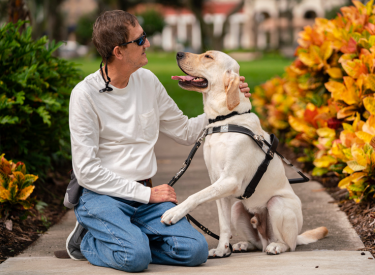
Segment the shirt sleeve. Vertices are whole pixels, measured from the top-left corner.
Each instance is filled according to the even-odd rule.
[[[82,90],[73,89],[70,100],[69,111],[69,123],[71,138],[72,161],[73,169],[78,181],[81,186],[97,193],[122,198],[128,200],[144,203],[148,203],[151,195],[151,189],[135,181],[124,179],[101,165],[101,161],[97,155],[99,147],[100,118],[95,110],[95,106],[92,100],[88,94]]]
[[[188,119],[178,107],[171,97],[169,96],[164,87],[157,78],[158,77],[154,76],[156,89],[158,94],[158,102],[160,121],[160,131],[168,136],[180,144],[186,145],[190,145],[194,144],[201,133],[205,127],[208,123],[208,120],[205,114],[200,115],[197,117]]]

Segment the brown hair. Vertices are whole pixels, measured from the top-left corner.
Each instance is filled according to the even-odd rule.
[[[115,47],[119,45],[128,41],[129,35],[129,31],[128,29],[129,25],[135,27],[138,23],[137,18],[133,15],[125,11],[119,10],[112,11],[107,11],[101,14],[96,20],[93,27],[93,35],[92,39],[95,46],[98,52],[101,56],[104,63],[108,59],[109,64],[113,59],[112,52]]]

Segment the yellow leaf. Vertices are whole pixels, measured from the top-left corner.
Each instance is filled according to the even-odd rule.
[[[14,183],[18,185],[19,188],[22,184],[25,178],[22,172],[16,171],[18,172],[13,172],[14,179]]]
[[[316,132],[316,129],[307,125],[307,123],[303,120],[305,119],[295,118],[293,116],[289,116],[289,117],[288,121],[292,128],[299,132],[303,132],[306,133],[307,136],[311,138],[315,136]]]
[[[30,195],[33,191],[35,187],[36,186],[30,185],[32,186],[29,186],[25,188],[20,191],[17,197],[20,200],[26,200]]]
[[[330,81],[326,83],[325,82],[325,86],[328,91],[332,93],[332,98],[334,98],[336,100],[340,100],[343,94],[345,93],[346,89],[344,85],[344,84],[341,83],[336,81]]]
[[[371,140],[373,136],[367,133],[362,131],[357,131],[359,132],[355,132],[356,136],[364,141],[364,142],[369,143],[370,143]]]
[[[356,172],[357,171],[361,171],[365,169],[366,167],[367,166],[363,166],[359,164],[358,163],[358,162],[354,160],[350,161],[348,161],[347,164],[352,170]]]
[[[5,200],[11,200],[11,196],[9,191],[2,186],[0,186],[0,199]]]
[[[309,67],[313,67],[315,65],[315,61],[314,60],[309,53],[301,53],[300,55],[299,53],[299,58],[305,65]]]
[[[351,148],[351,153],[354,159],[355,160],[356,160],[358,164],[364,167],[366,167],[367,166],[367,162],[366,157],[363,150],[356,144],[353,144]],[[354,170],[353,167],[352,169]],[[366,168],[362,168],[364,169]]]
[[[337,67],[335,67],[328,69],[327,72],[330,76],[331,77],[335,79],[341,79],[343,77],[341,69]]]
[[[342,123],[342,125],[344,129],[345,130],[350,132],[354,132],[353,126],[349,124],[345,123]]]
[[[367,97],[363,99],[364,106],[368,112],[369,111],[372,115],[375,115],[375,98],[373,97]]]
[[[333,49],[333,48],[330,41],[325,41],[321,47],[321,51],[323,59],[326,60],[332,55]]]
[[[317,134],[321,137],[334,138],[336,135],[335,129],[334,131],[333,129],[326,127],[322,128],[320,128],[316,130]]]
[[[368,133],[372,135],[375,135],[375,117],[374,115],[370,115],[370,116],[367,120],[365,124],[363,125],[362,129],[363,131]]]
[[[346,166],[343,170],[342,172],[345,173],[351,174],[355,171],[353,170],[348,166]]]
[[[345,107],[338,111],[337,116],[338,119],[342,119],[346,118],[348,120],[354,120],[354,115],[356,114],[358,106],[352,105],[350,106]]]
[[[366,76],[365,80],[366,80],[365,82],[366,88],[371,89],[373,91],[375,91],[375,76],[374,74],[370,74]],[[374,37],[375,39],[375,36]]]
[[[318,159],[314,160],[313,164],[317,167],[320,168],[326,168],[330,166],[332,164],[336,163],[337,161],[334,157],[326,155]]]
[[[350,177],[347,177],[343,179],[338,183],[338,187],[342,188],[340,189],[344,189],[346,188],[350,185],[351,181]]]

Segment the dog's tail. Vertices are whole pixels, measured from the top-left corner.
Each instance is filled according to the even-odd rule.
[[[307,231],[297,236],[297,245],[302,245],[312,243],[317,241],[320,239],[324,238],[328,233],[328,229],[325,227],[320,227],[315,229]]]

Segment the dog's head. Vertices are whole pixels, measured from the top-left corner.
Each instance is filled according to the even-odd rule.
[[[226,106],[231,111],[240,104],[239,83],[239,69],[240,67],[236,61],[226,54],[218,51],[209,51],[202,54],[195,54],[182,52],[178,52],[176,57],[178,65],[182,71],[187,75],[185,76],[173,76],[172,79],[179,80],[179,86],[186,90],[191,90],[204,93],[216,93],[215,97],[218,97],[225,93],[226,99]]]

